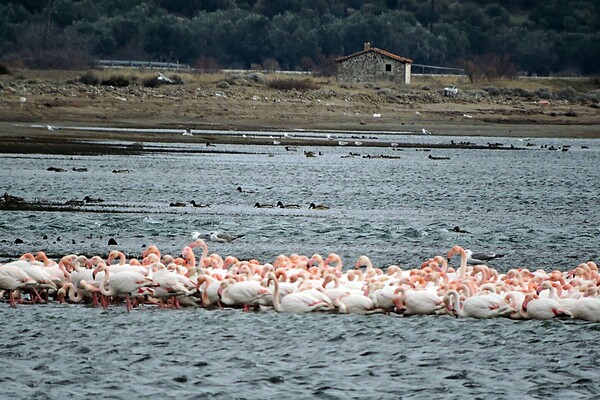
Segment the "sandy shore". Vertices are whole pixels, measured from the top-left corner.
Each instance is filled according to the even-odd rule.
[[[251,130],[269,131],[318,130],[369,132],[391,132],[420,134],[423,128],[437,135],[600,138],[600,109],[594,99],[551,100],[548,105],[540,105],[536,98],[510,95],[480,96],[483,91],[466,90],[457,98],[444,97],[441,90],[416,84],[412,88],[392,89],[365,87],[341,87],[329,81],[321,85],[321,89],[304,92],[275,90],[262,85],[255,85],[219,87],[218,81],[147,88],[137,84],[122,88],[86,85],[69,80],[43,77],[27,79],[23,76],[3,76],[0,80],[0,137],[4,146],[35,146],[41,143],[64,143],[76,140],[107,140],[122,139],[143,142],[161,141],[172,142],[248,142],[249,138],[204,135],[184,136],[179,133],[169,134],[92,132],[74,129],[48,130],[45,125],[57,127],[90,126],[184,129]],[[291,140],[281,145],[298,144]]]

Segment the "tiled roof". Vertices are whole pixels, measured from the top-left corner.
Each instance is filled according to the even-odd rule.
[[[411,63],[414,61],[408,58],[402,57],[375,47],[371,47],[369,48],[350,55],[341,57],[334,60],[337,62],[342,62],[355,57],[371,52],[375,52],[376,53],[392,59],[398,61],[405,63]]]

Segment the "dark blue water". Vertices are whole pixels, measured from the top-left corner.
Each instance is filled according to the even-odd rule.
[[[194,154],[166,153],[137,156],[93,156],[1,155],[0,188],[20,197],[62,202],[87,195],[104,198],[111,207],[85,208],[100,212],[1,212],[0,217],[0,251],[6,260],[28,251],[44,250],[53,254],[83,253],[104,255],[114,247],[138,255],[146,245],[156,244],[165,252],[176,254],[191,241],[191,231],[220,230],[245,236],[231,243],[210,243],[210,252],[272,262],[278,254],[339,253],[348,267],[362,254],[369,255],[377,266],[396,264],[408,269],[437,254],[444,255],[455,243],[477,251],[495,251],[506,255],[489,264],[501,271],[517,267],[567,270],[598,256],[600,245],[600,146],[597,140],[566,140],[542,142],[571,146],[568,152],[542,150],[512,151],[446,149],[426,152],[409,149],[346,147],[300,147],[294,153],[279,146],[216,146],[217,150],[234,150],[257,154]],[[154,395],[169,398],[414,398],[592,398],[600,396],[599,373],[598,324],[570,320],[530,321],[456,319],[449,317],[410,317],[323,315],[304,316],[195,309],[175,311],[144,307],[127,314],[124,308],[96,309],[78,305],[46,305],[9,307],[0,303],[0,354],[5,366],[0,373],[0,394],[7,398],[136,398]],[[253,208],[254,203],[278,202],[301,204],[301,210]],[[169,202],[194,200],[212,205],[208,208],[171,208]],[[329,204],[327,212],[307,209],[310,202]],[[397,159],[361,158],[366,154],[401,156]],[[304,157],[304,150],[325,153],[313,158]],[[62,173],[46,171],[51,165],[69,170]],[[468,231],[468,235],[452,232],[454,225]],[[72,167],[86,166],[88,172],[73,172]],[[118,246],[107,246],[108,238],[116,238]],[[114,174],[113,169],[129,169],[128,174]],[[351,151],[361,157],[341,158]],[[429,160],[429,154],[450,160]],[[237,186],[256,193],[238,193]]]

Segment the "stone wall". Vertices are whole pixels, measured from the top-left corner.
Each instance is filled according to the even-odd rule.
[[[374,52],[369,52],[346,60],[339,63],[337,78],[338,82],[370,82],[393,81],[401,83],[405,82],[405,64],[401,62],[394,60]]]

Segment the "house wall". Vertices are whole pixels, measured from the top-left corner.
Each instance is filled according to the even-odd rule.
[[[394,60],[377,53],[369,52],[358,56],[354,57],[339,63],[337,78],[338,82],[367,82],[396,81],[401,82],[410,83],[410,79],[406,82],[405,77],[406,72],[411,70],[406,68],[404,63]],[[390,71],[386,71],[386,65],[389,65]]]

